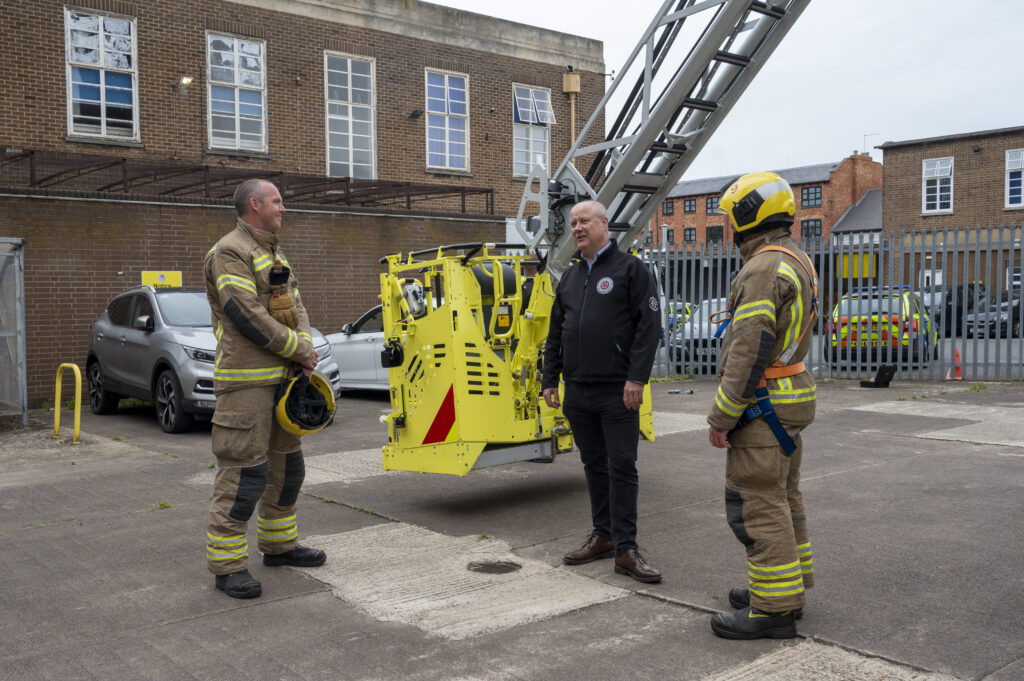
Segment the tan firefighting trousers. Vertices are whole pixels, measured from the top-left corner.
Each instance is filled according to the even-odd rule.
[[[726,509],[728,521],[735,535],[746,546],[748,582],[751,606],[766,612],[779,612],[804,607],[806,589],[813,586],[813,562],[802,495],[799,488],[802,453],[802,437],[790,430],[797,448],[788,458],[767,424],[759,418],[729,435],[731,446],[727,451],[726,474]]]
[[[296,503],[304,477],[304,463],[299,438],[282,430],[273,414],[277,385],[241,389],[218,394],[212,429],[212,449],[218,465],[208,517],[207,554],[209,571],[217,575],[228,574],[246,568],[248,555],[247,524],[258,504],[257,521],[258,546],[261,552],[271,554],[284,553],[297,545]]]

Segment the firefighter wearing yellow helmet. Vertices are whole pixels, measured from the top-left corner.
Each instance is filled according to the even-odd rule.
[[[724,639],[793,638],[805,603],[805,590],[813,585],[813,562],[803,502],[799,486],[802,451],[801,431],[813,421],[815,409],[815,381],[803,362],[810,346],[818,286],[812,261],[796,245],[789,232],[795,216],[795,197],[787,181],[773,172],[755,172],[740,177],[726,188],[719,201],[719,212],[729,217],[744,264],[732,282],[719,366],[720,382],[708,416],[710,444],[726,450],[726,512],[730,527],[746,549],[747,586],[731,589],[728,599],[737,612],[712,617],[712,630]]]
[[[275,414],[278,387],[298,370],[308,376],[318,364],[312,344],[308,316],[300,298],[295,277],[279,245],[278,232],[285,209],[278,189],[270,182],[253,179],[240,184],[234,194],[238,218],[234,229],[218,241],[205,257],[204,274],[218,346],[214,372],[214,389],[217,399],[212,430],[212,449],[218,464],[208,515],[207,536],[207,563],[217,588],[234,598],[252,598],[261,595],[261,584],[248,572],[247,524],[254,512],[257,516],[257,535],[265,566],[293,565],[311,567],[323,565],[327,557],[322,550],[299,546],[296,507],[305,472],[299,433],[280,424]]]

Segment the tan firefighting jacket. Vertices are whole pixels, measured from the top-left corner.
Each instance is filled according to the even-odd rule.
[[[768,244],[787,248],[801,258],[805,258],[786,230],[780,228],[750,237],[739,247],[743,264],[731,285],[729,308],[733,315],[724,335],[719,364],[720,383],[707,421],[714,429],[730,430],[737,424],[746,408],[754,403],[754,393],[768,366],[780,358],[789,346],[798,343],[795,351],[785,364],[792,365],[805,359],[813,337],[809,330],[801,337],[811,309],[814,283],[805,267],[792,256],[778,251],[756,252]],[[806,370],[793,376],[766,380],[770,399],[782,425],[791,433],[813,422],[815,409],[815,382],[812,374]]]
[[[214,392],[218,393],[250,387],[277,384],[286,376],[292,363],[305,361],[311,357],[313,350],[308,317],[300,298],[295,275],[289,272],[287,288],[295,303],[299,323],[295,330],[275,320],[268,311],[271,294],[270,274],[276,262],[281,266],[291,268],[278,245],[278,234],[256,229],[240,218],[235,229],[220,239],[204,258],[204,271],[207,295],[212,311],[212,323],[218,342],[214,376]]]

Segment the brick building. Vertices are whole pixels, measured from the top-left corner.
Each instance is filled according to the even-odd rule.
[[[570,146],[570,132],[587,119],[604,93],[604,69],[601,42],[411,0],[84,0],[73,4],[38,0],[30,3],[0,3],[5,39],[1,48],[5,97],[0,98],[0,236],[24,238],[29,399],[36,403],[51,396],[53,375],[60,361],[84,362],[89,327],[114,293],[139,283],[141,270],[180,271],[185,285],[200,285],[200,257],[233,222],[230,194],[241,179],[260,175],[280,184],[288,207],[281,243],[298,271],[313,324],[328,334],[377,301],[381,255],[447,243],[504,239],[504,217],[515,214],[528,165],[536,159],[557,165]],[[562,83],[567,64],[581,76],[574,123]]]
[[[829,239],[832,229],[850,207],[854,205],[870,190],[882,188],[882,166],[867,155],[856,153],[838,162],[793,168],[774,171],[789,182],[795,194],[797,203],[793,235],[798,244]],[[651,223],[652,242],[657,247],[664,241],[671,242],[682,248],[712,247],[716,244],[726,245],[731,241],[731,231],[726,224],[725,216],[716,213],[720,195],[737,175],[680,182],[670,193]]]
[[[1009,128],[879,144],[884,156],[883,222],[886,232],[956,229],[980,226],[1020,224],[1024,216],[1024,198],[1022,194],[1022,174],[1024,170],[1024,127]]]

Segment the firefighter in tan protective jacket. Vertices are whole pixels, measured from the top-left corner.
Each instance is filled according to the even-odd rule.
[[[748,584],[731,590],[728,599],[737,612],[713,617],[711,624],[716,635],[731,639],[788,638],[796,636],[795,620],[802,616],[805,590],[813,585],[813,563],[802,497],[799,487],[802,450],[801,431],[813,421],[815,409],[815,380],[803,363],[810,346],[818,286],[812,262],[789,235],[795,209],[795,197],[788,183],[775,173],[757,172],[740,177],[726,189],[719,202],[719,212],[729,216],[744,265],[732,281],[720,363],[720,381],[708,419],[710,444],[727,449],[725,498],[727,519],[734,534],[746,547]]]
[[[212,448],[218,464],[208,517],[207,558],[217,588],[238,599],[260,596],[261,584],[248,573],[247,523],[255,510],[260,551],[265,565],[319,566],[327,560],[323,551],[297,545],[296,501],[304,478],[304,463],[299,437],[283,430],[274,413],[278,388],[295,370],[310,374],[317,364],[307,314],[299,296],[294,275],[278,243],[278,231],[285,208],[277,187],[264,180],[246,180],[235,190],[235,205],[239,216],[234,230],[221,238],[205,257],[204,273],[218,347],[214,372],[214,388],[217,400],[212,429]]]

